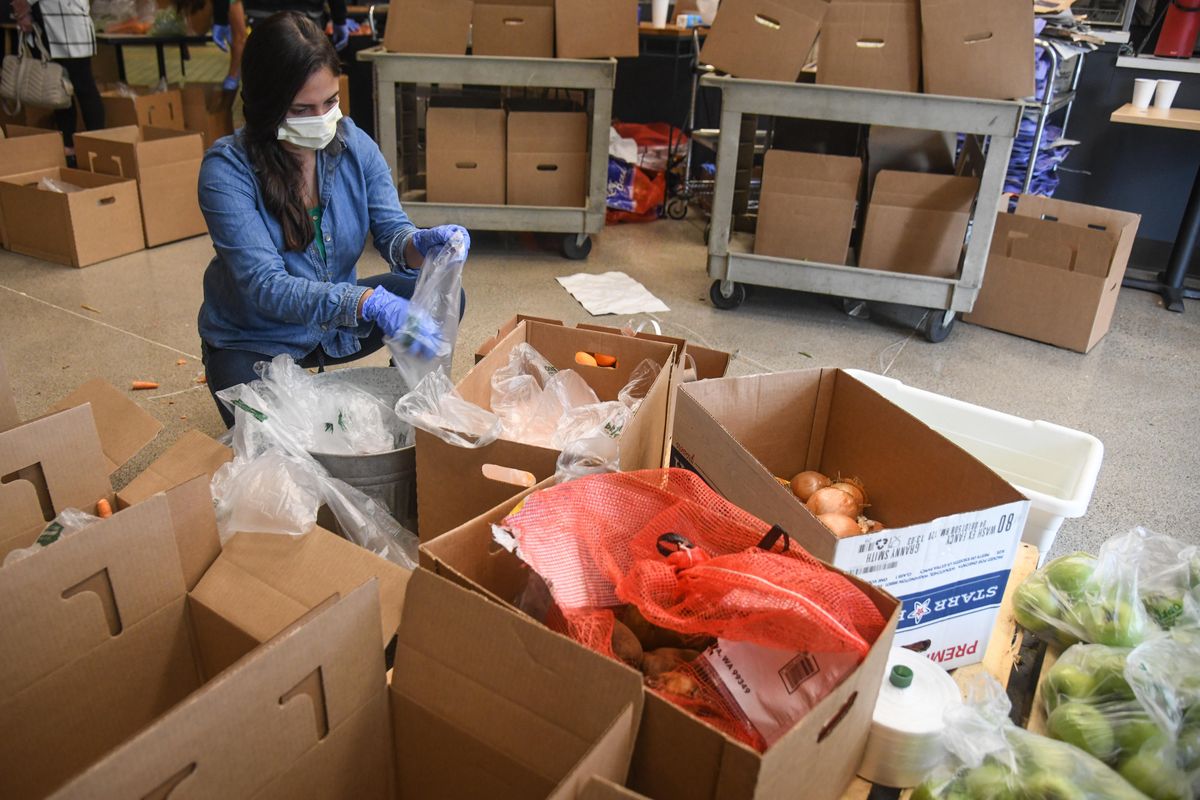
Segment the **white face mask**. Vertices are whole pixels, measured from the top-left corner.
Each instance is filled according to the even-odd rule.
[[[342,118],[340,107],[336,105],[323,115],[286,118],[278,129],[277,138],[281,141],[287,142],[299,147],[314,150],[322,150],[331,142],[336,133],[338,121]]]

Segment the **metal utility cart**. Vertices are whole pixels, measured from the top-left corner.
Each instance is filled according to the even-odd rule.
[[[1023,103],[818,85],[749,80],[705,75],[700,83],[722,91],[720,136],[709,242],[708,273],[714,280],[709,296],[716,307],[734,309],[745,299],[745,284],[775,287],[861,300],[894,303],[930,309],[924,331],[929,341],[940,342],[948,335],[957,313],[971,311],[981,286],[1012,145],[1022,113]],[[893,126],[960,133],[989,139],[959,278],[941,278],[752,254],[752,235],[731,233],[735,169],[738,156],[738,137],[743,115],[758,115]]]
[[[400,54],[374,48],[360,52],[357,58],[373,63],[375,78],[377,138],[402,197],[405,210],[417,226],[454,223],[482,230],[563,233],[563,254],[570,259],[585,259],[592,248],[590,236],[600,232],[605,224],[609,132],[616,71],[616,60],[591,60]],[[417,169],[415,130],[397,130],[397,89],[405,84],[545,88],[585,91],[590,124],[589,137],[589,174],[586,207],[565,207],[431,203],[423,200],[423,191],[410,189]],[[415,128],[418,116],[405,113],[400,124]]]

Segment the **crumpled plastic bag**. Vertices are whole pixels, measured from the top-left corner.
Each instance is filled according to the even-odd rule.
[[[1009,718],[1010,702],[1002,687],[988,673],[982,673],[968,688],[968,702],[946,711],[943,741],[947,756],[929,778],[914,790],[910,800],[976,800],[984,798],[1045,798],[1049,800],[1087,800],[1092,797],[1113,800],[1145,800],[1145,796],[1102,762],[1072,745],[1039,736],[1013,724]]]
[[[529,344],[520,342],[509,355],[509,364],[496,370],[491,377],[491,404],[493,412],[499,417],[504,438],[529,444],[547,447],[555,446],[555,434],[563,414],[578,407],[599,404],[599,398],[578,372],[569,369],[558,370]]]
[[[38,183],[38,188],[43,191],[48,191],[58,193],[73,193],[83,191],[82,187],[68,182],[55,179],[48,177],[42,177]]]
[[[6,566],[29,557],[61,539],[75,534],[92,524],[100,521],[100,517],[74,508],[64,508],[46,525],[33,544],[25,548],[14,549],[6,555],[1,566]]]
[[[500,436],[501,424],[497,416],[463,399],[448,377],[446,368],[442,367],[424,376],[411,391],[397,401],[395,412],[400,419],[414,428],[420,428],[455,446],[466,448],[480,448],[492,443]]]
[[[457,231],[447,243],[429,252],[420,271],[408,309],[408,316],[402,329],[396,336],[385,339],[405,386],[415,387],[426,375],[441,369],[450,375],[461,313],[462,293],[462,273],[467,257],[466,239]],[[424,351],[417,354],[414,349]]]
[[[1178,626],[1197,627],[1200,623],[1200,572],[1196,548],[1140,527],[1104,542],[1096,556],[1077,552],[1052,560],[1022,583],[1014,596],[1014,614],[1022,626],[1065,647],[1078,642],[1096,643],[1119,647],[1134,647],[1157,632]]]

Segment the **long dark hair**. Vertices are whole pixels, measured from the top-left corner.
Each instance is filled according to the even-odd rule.
[[[277,139],[277,131],[296,95],[310,76],[322,68],[329,68],[334,75],[340,75],[340,64],[332,44],[313,21],[296,12],[281,12],[256,25],[252,36],[248,37],[242,60],[244,116],[243,140],[249,159],[258,176],[266,207],[281,223],[286,248],[291,251],[303,251],[314,238],[314,229],[304,202],[304,193],[298,161]]]

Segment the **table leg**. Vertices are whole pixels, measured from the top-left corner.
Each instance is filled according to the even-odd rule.
[[[165,46],[161,43],[156,43],[156,52],[160,79],[166,80],[167,76],[167,71],[165,55]]]
[[[180,61],[181,77],[186,78],[186,63],[190,58],[190,51],[187,42],[180,42],[179,46],[180,54]]]
[[[119,82],[123,83],[127,83],[126,68],[123,55],[123,47],[117,43],[114,47],[116,56]]]
[[[1162,294],[1167,309],[1176,312],[1183,312],[1184,281],[1197,241],[1200,236],[1200,169],[1193,181],[1192,188],[1168,263]]]

